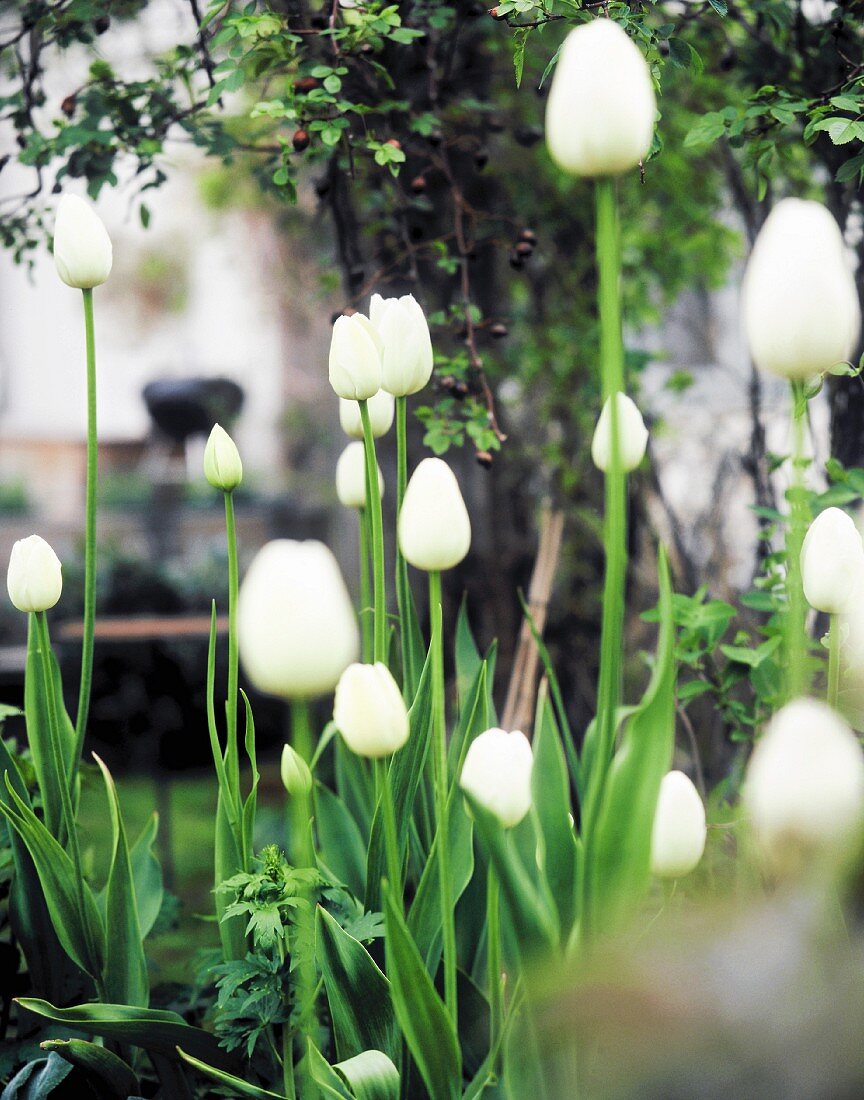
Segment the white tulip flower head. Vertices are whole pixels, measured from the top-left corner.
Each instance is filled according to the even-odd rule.
[[[405,559],[416,568],[429,572],[451,569],[466,557],[471,544],[471,527],[467,509],[455,476],[449,466],[440,458],[426,458],[419,463],[408,483],[398,521],[398,534],[400,546]]]
[[[521,731],[507,732],[499,728],[492,728],[480,734],[469,744],[459,782],[461,788],[486,810],[497,818],[503,827],[511,828],[519,824],[530,810],[532,803],[531,781],[533,766],[533,755],[530,743]]]
[[[676,878],[685,876],[695,869],[701,859],[706,844],[706,818],[704,804],[692,781],[682,771],[672,770],[662,780],[652,831],[651,862],[653,874],[663,878]]]
[[[379,662],[374,664],[352,664],[343,672],[336,689],[333,714],[334,722],[350,750],[359,756],[377,758],[391,755],[403,747],[408,739],[410,729],[407,709],[398,685],[385,665]]]
[[[62,592],[62,567],[59,559],[51,546],[42,538],[35,534],[14,543],[11,554],[7,574],[7,587],[10,600],[18,610],[26,613],[46,611],[56,605]]]
[[[91,289],[105,282],[110,274],[113,260],[112,243],[103,222],[88,203],[77,196],[69,194],[63,196],[59,204],[55,224],[53,252],[57,271],[62,281],[71,287],[79,289]]]

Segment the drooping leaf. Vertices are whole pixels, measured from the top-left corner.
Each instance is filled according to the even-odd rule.
[[[243,1097],[250,1097],[254,1100],[288,1100],[283,1094],[270,1091],[211,1065],[191,1055],[179,1045],[176,1052],[184,1062],[205,1077],[227,1087],[231,1090],[231,1094]]]
[[[423,961],[409,933],[402,916],[389,893],[385,890],[386,948],[387,971],[391,982],[393,1004],[398,1022],[412,1056],[431,1096],[436,1100],[454,1100],[461,1095],[462,1066],[459,1045],[450,1017],[427,972]]]
[[[390,983],[360,942],[348,934],[325,909],[318,907],[316,951],[330,1008],[337,1053],[340,1059],[350,1058],[370,1049],[380,1050],[392,1058],[399,1057],[399,1041],[391,999]]]
[[[106,944],[106,955],[103,979],[106,998],[113,1002],[143,1007],[149,1003],[149,976],[143,948],[132,869],[125,829],[115,786],[110,773],[102,760],[94,752],[94,757],[102,773],[107,792],[112,829],[112,852],[107,881],[105,898]]]
[[[51,1051],[72,1065],[80,1068],[97,1083],[100,1096],[104,1096],[105,1100],[124,1100],[140,1091],[137,1079],[128,1064],[105,1047],[80,1039],[79,1038],[46,1040],[39,1045],[45,1050]]]
[[[176,1058],[178,1045],[193,1056],[226,1071],[236,1070],[235,1060],[219,1044],[215,1036],[199,1028],[187,1024],[179,1014],[167,1010],[149,1009],[123,1005],[94,1003],[62,1008],[36,998],[19,998],[15,1001],[25,1009],[53,1022],[123,1044],[138,1046],[150,1053],[160,1054],[168,1058]]]

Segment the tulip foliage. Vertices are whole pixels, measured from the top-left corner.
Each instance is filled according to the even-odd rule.
[[[333,553],[321,542],[278,539],[259,549],[241,580],[233,495],[244,475],[240,452],[224,428],[215,425],[205,450],[204,475],[224,500],[228,571],[227,678],[217,684],[217,608],[213,607],[207,674],[207,731],[214,765],[213,906],[220,942],[208,1012],[193,1021],[151,1004],[146,941],[162,908],[162,876],[153,852],[155,818],[131,844],[114,780],[100,759],[111,839],[106,878],[98,890],[82,857],[78,809],[93,637],[96,499],[87,493],[87,577],[81,699],[75,724],[67,713],[46,617],[62,598],[62,568],[51,547],[36,535],[14,546],[7,590],[29,625],[24,718],[37,791],[2,741],[0,809],[8,826],[14,872],[9,917],[27,960],[34,995],[18,1000],[21,1019],[51,1022],[50,1064],[68,1063],[104,1095],[136,1095],[158,1078],[162,1097],[189,1097],[194,1088],[250,1097],[409,1100],[565,1094],[541,1055],[543,973],[587,960],[599,944],[630,933],[664,913],[654,879],[680,879],[696,870],[706,845],[706,809],[691,779],[674,768],[679,614],[665,549],[657,547],[657,640],[642,698],[626,703],[622,678],[628,538],[628,476],[645,458],[648,430],[627,389],[621,313],[621,250],[616,175],[635,170],[651,146],[656,107],[650,70],[624,29],[602,17],[571,32],[554,78],[548,116],[550,152],[567,172],[591,178],[595,190],[601,408],[591,451],[604,477],[604,592],[596,716],[585,732],[573,730],[554,668],[529,615],[545,674],[536,699],[532,736],[501,727],[493,691],[497,647],[479,651],[464,604],[454,624],[445,617],[442,576],[471,554],[472,522],[455,473],[441,458],[424,458],[408,477],[405,404],[429,382],[434,358],[426,317],[415,298],[371,299],[369,316],[354,311],[334,323],[328,369],[349,443],[336,471],[338,499],[358,515],[362,591],[356,608]],[[769,875],[819,874],[833,886],[854,856],[864,820],[864,756],[840,713],[841,616],[853,616],[864,591],[864,550],[850,518],[829,508],[807,528],[806,495],[794,485],[786,549],[787,574],[777,642],[788,658],[787,696],[753,755],[742,797],[757,857]],[[803,427],[810,375],[831,372],[857,326],[837,233],[827,212],[788,206],[767,222],[747,275],[745,301],[749,337],[757,363],[791,380],[795,427]],[[89,395],[95,401],[94,289],[109,275],[111,248],[96,213],[75,203],[58,223],[56,254],[60,278],[83,293]],[[280,758],[286,828],[262,846],[255,719],[240,671],[252,687],[287,704],[292,732]],[[778,285],[796,302],[807,301],[811,249],[832,311],[806,317],[800,340],[776,339]],[[386,561],[376,443],[396,420],[396,555]],[[826,703],[805,697],[813,688],[804,601],[831,615]],[[582,1051],[578,1035],[566,1095],[579,1095]],[[332,720],[318,729],[312,700],[332,699]],[[96,456],[95,417],[89,421],[88,456]],[[803,478],[803,451],[796,442],[795,477]],[[592,90],[592,113],[585,117],[584,89]]]

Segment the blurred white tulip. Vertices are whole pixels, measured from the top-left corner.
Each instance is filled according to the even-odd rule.
[[[632,399],[622,392],[616,394],[618,415],[617,420],[621,472],[629,472],[639,466],[646,452],[649,434],[640,411]],[[604,404],[597,422],[592,440],[591,453],[594,464],[602,471],[609,472],[612,466],[612,444],[611,397]]]
[[[706,840],[706,818],[704,804],[692,781],[681,771],[673,770],[662,779],[652,833],[651,856],[652,871],[657,877],[670,878],[683,877],[696,868],[703,854]]]
[[[367,405],[373,437],[378,438],[386,434],[391,427],[394,417],[395,401],[393,395],[382,388],[369,399]],[[339,398],[340,425],[344,433],[353,439],[363,440],[363,429],[359,405],[358,401]]]
[[[337,463],[335,479],[337,495],[341,504],[347,508],[360,509],[366,506],[366,476],[364,443],[355,441],[348,444],[342,453]],[[383,496],[384,486],[383,474],[378,466],[379,491]]]
[[[855,523],[847,513],[836,507],[829,507],[819,514],[809,527],[801,550],[801,568],[804,593],[807,600],[814,609],[831,614],[839,614],[851,608],[859,587],[864,579],[864,544]]]

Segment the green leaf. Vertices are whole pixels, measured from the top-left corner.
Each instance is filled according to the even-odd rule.
[[[94,758],[102,773],[107,792],[112,829],[112,853],[105,893],[105,922],[109,933],[106,938],[106,957],[103,977],[106,997],[109,1001],[143,1007],[149,1003],[149,979],[138,914],[131,863],[126,836],[115,785],[109,771],[102,760],[94,752]]]
[[[40,1059],[27,1063],[7,1085],[3,1092],[3,1100],[46,1100],[55,1089],[62,1084],[72,1071],[72,1066],[53,1053],[45,1059]]]
[[[400,852],[404,854],[416,794],[423,771],[429,744],[432,713],[431,682],[431,659],[427,656],[416,697],[409,712],[410,732],[407,744],[392,757],[388,771],[397,826],[397,838]],[[370,910],[380,910],[380,886],[385,873],[385,857],[382,814],[380,804],[374,813],[367,858],[365,907]]]
[[[81,1069],[98,1083],[99,1095],[108,1100],[127,1100],[127,1097],[138,1094],[140,1090],[137,1079],[127,1063],[106,1048],[84,1040],[74,1038],[43,1041],[40,1045],[44,1050],[53,1052],[70,1064]]]
[[[254,841],[257,807],[257,795],[260,777],[257,765],[255,726],[250,702],[245,691],[240,690],[245,709],[245,731],[244,744],[250,764],[252,781],[249,793],[243,805],[241,821],[242,829],[242,852],[246,866],[250,865],[254,854]]]
[[[393,1003],[397,1019],[409,1049],[431,1097],[435,1100],[457,1100],[461,1093],[462,1067],[458,1040],[448,1013],[433,985],[402,917],[388,890],[385,892],[386,946],[387,971],[391,981]]]
[[[316,809],[316,820],[320,855],[324,863],[333,876],[347,886],[357,898],[363,898],[365,890],[366,850],[359,828],[345,802],[321,784],[317,782],[315,791]]]
[[[566,938],[575,920],[577,900],[576,886],[578,843],[571,814],[570,782],[555,716],[544,683],[538,696],[533,748],[532,795],[541,838],[541,866],[558,911],[562,935]]]
[[[215,865],[215,905],[224,960],[227,962],[244,958],[246,953],[246,940],[243,917],[233,916],[223,920],[224,911],[230,902],[229,896],[217,888],[242,869],[242,856],[237,844],[236,835],[229,822],[225,808],[226,802],[220,789],[217,800],[214,857]]]
[[[380,1050],[368,1049],[350,1059],[337,1063],[333,1068],[348,1086],[354,1100],[399,1100],[400,1092],[400,1075],[392,1060]]]
[[[63,948],[74,962],[94,978],[101,976],[105,958],[105,930],[92,893],[87,883],[83,883],[84,912],[79,911],[79,895],[73,863],[63,848],[17,793],[7,772],[6,785],[15,808],[0,800],[0,809],[26,845],[35,866],[56,934]]]
[[[229,1071],[236,1068],[234,1059],[221,1048],[215,1036],[201,1029],[187,1024],[179,1014],[171,1011],[112,1004],[84,1004],[70,1007],[58,1008],[43,1000],[35,998],[18,998],[15,1002],[28,1011],[54,1022],[116,1042],[140,1047],[149,1052],[176,1060],[178,1046],[195,1057]]]
[[[254,1100],[287,1100],[284,1094],[273,1092],[251,1083],[213,1066],[191,1055],[179,1045],[176,1052],[184,1062],[205,1077],[229,1088],[233,1094],[245,1097],[250,1097]]]
[[[620,747],[614,756],[598,811],[596,825],[585,851],[586,905],[583,917],[588,923],[588,932],[617,930],[639,903],[650,885],[650,850],[652,826],[662,779],[671,766],[674,747],[675,631],[673,619],[671,583],[666,555],[662,548],[658,560],[660,627],[656,658],[652,677],[641,703],[627,723]]]
[[[139,921],[142,939],[146,937],[152,929],[160,912],[164,894],[161,864],[155,854],[154,848],[158,831],[159,819],[155,811],[146,823],[130,852],[130,856]]]
[[[391,1001],[390,984],[362,944],[347,933],[325,909],[319,907],[317,911],[316,955],[322,974],[331,1014],[337,1053],[340,1059],[350,1058],[371,1048],[383,1051],[393,1058],[399,1058],[399,1040]]]
[[[474,737],[494,724],[494,714],[490,690],[494,672],[494,667],[497,647],[493,642],[486,660],[481,661],[469,690],[465,694],[460,705],[459,716],[450,738],[448,749],[448,767],[451,777],[451,782],[455,783],[460,772],[468,746]]]
[[[319,1091],[326,1100],[354,1100],[344,1081],[310,1040],[307,1045],[306,1067]]]

